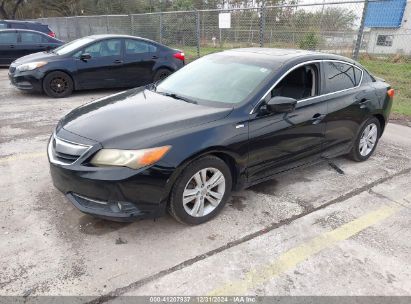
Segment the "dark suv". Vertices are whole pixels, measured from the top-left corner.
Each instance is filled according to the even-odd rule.
[[[40,22],[27,21],[5,20],[0,20],[0,30],[3,29],[25,29],[37,31],[44,33],[54,38],[55,38],[55,34],[50,28],[48,25],[40,23]]]

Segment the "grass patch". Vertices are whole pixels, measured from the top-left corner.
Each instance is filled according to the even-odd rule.
[[[385,79],[395,90],[396,94],[394,100],[392,111],[394,113],[411,116],[411,62],[405,62],[399,63],[391,62],[387,59],[363,59],[359,61],[375,76]]]

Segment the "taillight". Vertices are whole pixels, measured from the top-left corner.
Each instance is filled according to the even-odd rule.
[[[185,59],[185,54],[183,52],[180,52],[173,54],[173,57],[180,60],[184,61]]]
[[[387,95],[391,98],[393,98],[395,94],[395,90],[394,89],[390,89],[387,91]]]
[[[48,33],[49,36],[55,38],[56,37],[55,33],[51,31],[51,32]]]

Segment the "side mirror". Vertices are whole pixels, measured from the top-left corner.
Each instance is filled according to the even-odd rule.
[[[87,61],[91,59],[92,58],[90,54],[88,53],[84,53],[80,56],[80,60],[85,61]]]
[[[292,98],[280,96],[278,96],[271,98],[267,103],[267,110],[272,113],[289,113],[293,111],[294,111],[297,101],[297,100]]]

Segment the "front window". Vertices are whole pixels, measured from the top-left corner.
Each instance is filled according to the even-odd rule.
[[[273,71],[268,65],[261,62],[251,62],[241,57],[230,57],[223,54],[217,54],[204,57],[189,64],[180,70],[168,77],[157,86],[157,91],[161,93],[175,94],[196,101],[216,102],[226,104],[237,104],[243,102],[254,93],[268,80]]]
[[[0,44],[16,44],[17,42],[17,34],[16,34],[12,32],[0,32]]]
[[[55,49],[53,52],[59,55],[64,55],[76,50],[89,43],[93,41],[94,41],[94,39],[89,37],[84,37],[86,38],[81,38],[68,43],[60,47]]]
[[[120,56],[121,54],[121,40],[119,39],[112,39],[108,40],[103,40],[86,47],[85,49],[79,52],[79,54],[81,53],[86,54],[90,54],[92,58],[96,58],[112,56]],[[77,53],[76,56],[78,55]]]
[[[275,88],[271,92],[271,97],[280,96],[292,98],[299,100],[312,97],[318,95],[319,81],[318,65],[314,64],[310,64],[297,68],[291,72],[277,84]]]

